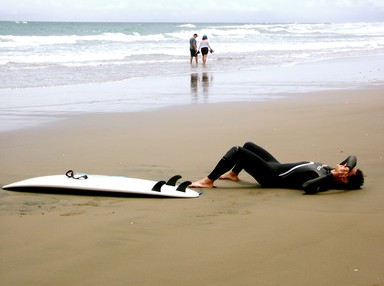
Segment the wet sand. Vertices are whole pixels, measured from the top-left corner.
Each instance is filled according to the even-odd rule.
[[[216,189],[204,190],[203,195],[195,199],[169,199],[126,197],[100,197],[0,191],[0,244],[1,252],[0,279],[3,285],[262,285],[378,285],[384,285],[384,194],[381,186],[383,169],[384,109],[383,86],[352,90],[302,93],[271,101],[188,105],[147,112],[76,115],[33,128],[0,133],[0,184],[4,185],[31,177],[64,173],[70,169],[93,174],[120,175],[155,180],[181,174],[185,180],[197,180],[207,175],[228,148],[251,141],[261,144],[283,162],[311,160],[334,165],[350,154],[358,156],[358,165],[366,174],[366,183],[362,191],[334,191],[308,196],[297,190],[262,189],[247,174],[242,174],[240,183],[218,181]]]

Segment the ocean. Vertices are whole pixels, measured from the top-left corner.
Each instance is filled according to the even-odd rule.
[[[384,23],[326,23],[322,24],[278,23],[253,24],[243,23],[78,23],[21,22],[0,22],[0,132],[24,128],[51,121],[67,115],[100,112],[138,112],[163,108],[177,105],[242,101],[271,100],[285,94],[323,90],[357,87],[384,83]],[[195,32],[199,35],[198,43],[206,33],[214,53],[208,55],[208,62],[190,65],[189,40]]]
[[[199,34],[198,43],[206,33],[215,52],[208,57],[210,72],[224,72],[248,69],[261,69],[273,66],[283,66],[339,58],[384,55],[384,23],[371,23],[279,24],[183,23],[60,23],[38,22],[0,22],[0,88],[20,88],[56,86],[119,81],[139,77],[162,75],[181,75],[190,73],[189,58],[189,39],[195,33]]]

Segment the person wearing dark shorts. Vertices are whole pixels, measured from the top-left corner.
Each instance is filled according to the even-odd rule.
[[[192,64],[193,57],[194,58],[195,58],[196,63],[198,63],[198,54],[197,43],[196,38],[199,36],[195,33],[190,39],[189,41],[190,45],[190,64]]]
[[[201,50],[202,56],[207,55],[209,51],[209,48],[208,47],[205,47],[201,48]]]
[[[316,162],[305,161],[294,163],[280,163],[276,158],[263,148],[251,142],[246,142],[243,147],[237,146],[233,147],[223,156],[214,169],[206,178],[193,183],[188,187],[203,188],[214,188],[213,183],[218,179],[228,179],[234,181],[239,181],[239,174],[243,169],[252,176],[262,187],[275,188],[303,189],[307,194],[313,194],[326,191],[330,189],[343,189],[347,190],[360,189],[364,182],[364,176],[362,171],[356,168],[357,160],[356,156],[352,155],[348,157],[334,168],[324,164]]]
[[[208,52],[214,53],[212,52],[214,52],[210,45],[208,41],[208,39],[207,35],[203,35],[202,40],[200,43],[199,48],[200,51],[201,49],[203,64],[206,64]]]

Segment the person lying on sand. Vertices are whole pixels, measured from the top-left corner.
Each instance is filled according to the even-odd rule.
[[[246,142],[243,147],[237,146],[231,148],[222,158],[211,173],[206,177],[189,185],[190,188],[214,188],[214,182],[218,179],[226,179],[234,181],[239,181],[238,175],[243,169],[253,177],[262,187],[277,188],[302,189],[308,194],[313,194],[326,191],[330,189],[340,189],[349,190],[360,189],[364,182],[364,176],[362,171],[356,168],[357,160],[356,156],[352,155],[333,168],[321,163],[304,161],[295,163],[281,163],[276,159],[267,151],[261,147],[251,142]]]

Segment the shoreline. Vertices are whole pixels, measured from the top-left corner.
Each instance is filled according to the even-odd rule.
[[[368,56],[361,58],[347,58],[299,64],[294,66],[268,67],[257,69],[226,72],[217,72],[211,71],[209,66],[191,66],[190,74],[170,76],[156,76],[137,78],[116,82],[106,82],[98,84],[72,85],[66,86],[12,89],[0,89],[0,134],[7,131],[19,129],[21,130],[58,119],[64,118],[68,115],[100,113],[107,113],[144,112],[177,106],[226,102],[254,102],[284,99],[299,93],[309,93],[321,91],[333,91],[349,89],[357,89],[384,85],[384,77],[379,63],[383,61],[383,56]]]

